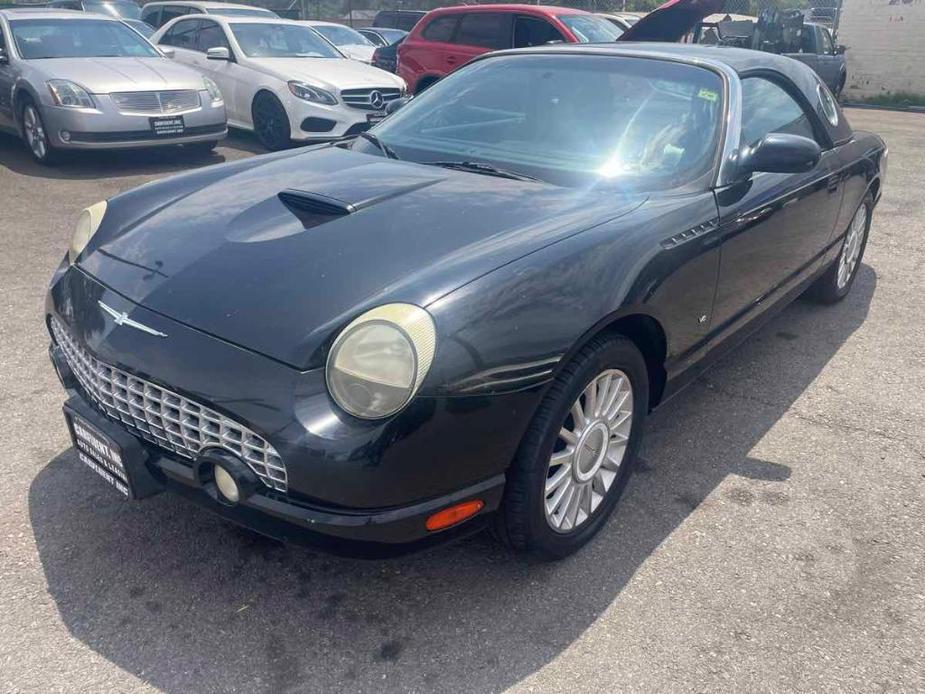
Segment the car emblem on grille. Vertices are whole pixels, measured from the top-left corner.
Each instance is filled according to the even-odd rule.
[[[373,90],[369,96],[370,103],[373,108],[377,110],[381,110],[383,108],[385,101],[382,93],[377,90]]]
[[[154,336],[166,338],[167,334],[154,329],[148,326],[129,318],[127,313],[117,311],[103,302],[98,300],[98,304],[102,310],[112,317],[116,325],[134,328],[141,331]]]

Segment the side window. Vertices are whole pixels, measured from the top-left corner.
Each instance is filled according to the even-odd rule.
[[[5,31],[4,27],[2,22],[0,22],[0,50],[6,52],[6,43],[4,31]]]
[[[162,26],[171,20],[184,15],[188,14],[188,8],[181,6],[163,6],[160,21],[160,25]]]
[[[560,32],[546,20],[534,17],[519,16],[515,18],[514,31],[514,48],[543,45],[555,41],[564,41]]]
[[[222,47],[230,49],[230,45],[227,41],[223,30],[219,25],[212,21],[202,21],[198,39],[198,50],[205,53],[209,48]]]
[[[454,33],[458,19],[458,15],[451,15],[434,18],[422,32],[422,37],[430,41],[441,42],[450,42]]]
[[[805,24],[801,30],[801,52],[806,53],[815,53],[816,51],[815,31],[813,26]]]
[[[142,10],[141,20],[158,29],[163,24],[159,21],[159,17],[161,8],[159,5],[151,8],[146,8]]]
[[[826,54],[830,55],[834,54],[834,48],[831,36],[828,30],[824,28],[820,29],[820,34],[822,41],[822,52]]]
[[[774,132],[793,134],[815,139],[812,124],[804,110],[797,101],[780,86],[769,80],[758,77],[751,77],[742,80],[743,103],[742,126],[742,144],[752,145],[768,134]]]
[[[454,43],[493,49],[511,48],[511,23],[512,15],[506,14],[483,12],[464,14],[461,20]]]
[[[160,40],[159,44],[190,50],[196,50],[196,34],[200,24],[199,20],[190,19],[179,21],[170,28]]]

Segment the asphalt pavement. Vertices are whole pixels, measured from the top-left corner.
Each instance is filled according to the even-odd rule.
[[[858,279],[848,300],[829,308],[798,301],[651,418],[641,464],[609,526],[582,553],[560,563],[542,564],[512,554],[483,536],[400,560],[370,562],[335,558],[243,532],[168,494],[128,504],[74,458],[61,415],[63,393],[47,360],[43,310],[45,288],[82,207],[150,180],[260,151],[251,139],[236,135],[206,157],[174,150],[82,155],[54,169],[35,166],[18,140],[0,135],[0,578],[0,691],[332,692],[431,691],[813,691],[925,691],[925,213],[925,115],[850,109],[851,122],[884,135],[891,152],[888,176]]]

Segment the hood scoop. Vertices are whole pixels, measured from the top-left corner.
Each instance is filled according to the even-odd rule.
[[[355,169],[347,169],[353,176],[335,177],[324,185],[327,194],[290,188],[279,192],[277,197],[303,224],[306,229],[352,214],[384,202],[431,186],[445,179],[445,175],[435,175],[431,170],[420,172],[421,166],[398,164],[403,170],[399,172],[404,180],[402,184],[396,184],[394,180],[396,173],[394,165],[387,164],[383,166],[378,164],[365,167],[360,173]],[[350,202],[341,198],[349,196]]]
[[[291,189],[287,189],[277,194],[280,201],[296,216],[306,229],[320,225],[337,218],[351,214],[357,210],[355,206],[339,199],[315,193]]]

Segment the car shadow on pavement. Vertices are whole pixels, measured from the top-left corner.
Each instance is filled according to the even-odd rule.
[[[228,137],[221,141],[215,150],[207,151],[177,145],[124,150],[66,151],[51,165],[42,165],[35,162],[20,138],[6,133],[0,133],[0,164],[19,174],[44,179],[64,179],[68,180],[124,177],[141,175],[178,173],[203,166],[220,163],[252,154],[259,154],[268,152],[250,134],[231,130]]]
[[[71,634],[101,656],[140,679],[164,691],[379,691],[386,690],[497,691],[516,683],[555,658],[606,611],[642,564],[729,477],[751,480],[724,484],[723,494],[736,503],[786,503],[791,461],[756,460],[751,451],[808,387],[866,317],[876,283],[874,270],[863,265],[851,296],[832,308],[797,301],[698,381],[652,416],[639,467],[609,525],[581,553],[559,563],[540,563],[511,554],[484,535],[402,559],[370,562],[332,557],[269,540],[234,527],[166,493],[138,504],[126,503],[78,463],[71,450],[58,455],[34,478],[29,495],[31,521],[49,592]]]

